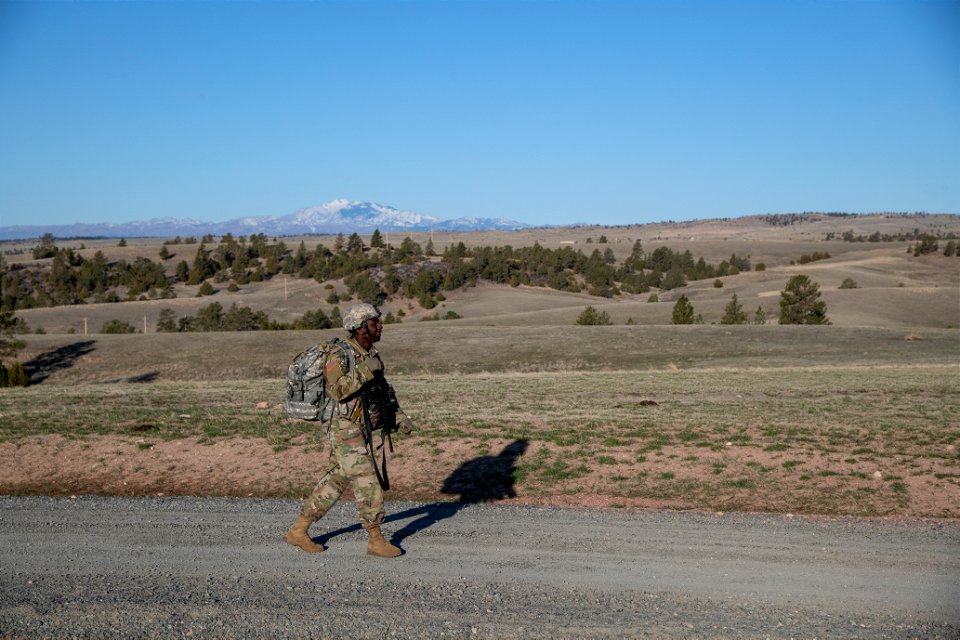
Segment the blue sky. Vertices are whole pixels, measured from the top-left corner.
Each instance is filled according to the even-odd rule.
[[[533,224],[597,223],[619,224],[797,211],[899,211],[960,212],[960,1],[663,1],[135,2],[0,2],[0,225],[141,220],[166,216],[216,221],[248,215],[280,215],[338,198],[377,202],[446,219],[464,216],[505,217]]]

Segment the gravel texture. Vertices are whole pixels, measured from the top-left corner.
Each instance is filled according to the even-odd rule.
[[[389,503],[385,531],[406,553],[389,561],[365,555],[365,537],[351,503],[340,503],[310,532],[330,548],[313,556],[282,543],[282,534],[299,512],[296,501],[210,498],[50,498],[0,497],[0,637],[122,638],[608,638],[960,638],[960,524],[956,521],[813,519],[774,515],[602,511],[487,505]]]

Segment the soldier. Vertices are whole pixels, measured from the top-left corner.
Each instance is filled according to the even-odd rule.
[[[379,484],[373,458],[364,438],[364,403],[373,428],[390,430],[397,426],[403,433],[411,433],[413,422],[398,407],[391,387],[386,382],[382,360],[373,345],[380,340],[382,329],[379,310],[371,304],[357,304],[350,307],[344,316],[343,325],[350,335],[345,342],[353,349],[355,365],[351,369],[348,357],[342,349],[335,348],[327,355],[324,366],[327,393],[339,403],[333,419],[323,424],[330,448],[330,463],[328,469],[304,503],[301,515],[285,534],[285,541],[307,552],[316,553],[324,551],[324,546],[313,541],[307,529],[323,516],[349,486],[354,493],[361,522],[368,533],[368,553],[380,557],[397,557],[402,551],[388,542],[380,530],[385,515],[383,490]]]

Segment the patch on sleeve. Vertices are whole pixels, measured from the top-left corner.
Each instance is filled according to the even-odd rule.
[[[324,368],[325,373],[329,380],[332,374],[342,375],[343,369],[339,359],[335,355],[327,359]]]

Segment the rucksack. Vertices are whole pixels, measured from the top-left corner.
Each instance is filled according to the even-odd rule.
[[[341,349],[347,357],[349,372],[355,367],[355,355],[352,347],[340,338],[334,338],[329,341],[313,345],[296,356],[288,367],[284,407],[287,414],[292,417],[307,420],[330,421],[335,414],[338,402],[327,394],[324,373],[324,365],[327,355],[335,349]]]

